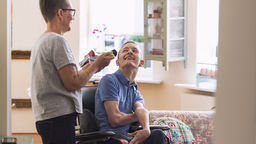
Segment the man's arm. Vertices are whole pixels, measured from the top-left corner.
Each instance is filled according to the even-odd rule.
[[[107,113],[108,118],[109,122],[112,127],[116,127],[132,123],[133,122],[139,121],[138,120],[136,116],[135,113],[130,114],[126,114],[122,112],[121,113],[118,107],[119,103],[118,101],[104,101],[104,106]]]
[[[149,130],[149,114],[148,110],[144,107],[142,103],[137,101],[137,103],[136,101],[133,107],[134,112],[143,129],[145,129]]]
[[[129,133],[130,136],[134,136],[135,137],[131,140],[130,144],[133,144],[142,143],[150,136],[149,121],[149,113],[147,109],[145,108],[144,107],[142,103],[138,102],[137,101],[134,105],[133,110],[134,108],[134,112],[140,123],[143,128],[142,130],[139,130],[132,133]]]
[[[83,87],[87,82],[93,75],[95,73],[99,71],[109,64],[110,62],[114,57],[109,55],[113,52],[108,52],[101,55],[91,64],[89,64],[85,66],[78,72],[75,65],[74,64],[70,64],[63,67],[58,70],[59,75],[63,83],[67,90],[74,91]]]

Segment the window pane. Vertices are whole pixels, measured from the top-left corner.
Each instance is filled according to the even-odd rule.
[[[144,9],[143,0],[90,0],[89,21],[90,24],[89,29],[89,49],[92,49],[96,51],[108,51],[114,49],[118,51],[122,44],[123,43],[128,40],[133,40],[138,42],[143,54],[144,52]],[[109,66],[105,68],[102,73],[109,73],[114,72],[117,68],[116,64],[114,59]],[[151,65],[147,61],[147,65]]]
[[[203,87],[209,87],[215,89],[216,87],[216,82],[217,60],[217,56],[218,34],[218,22],[219,16],[218,18],[219,10],[219,1],[217,0],[198,0],[198,10],[197,15],[198,13],[197,24],[197,77],[197,85]]]
[[[169,20],[169,29],[168,34],[169,32],[169,38],[171,39],[184,38],[184,19],[178,19],[176,20]]]
[[[184,40],[172,40],[174,41],[169,41],[168,44],[169,53],[167,54],[169,58],[170,57],[183,57],[184,55],[183,46],[184,48]]]
[[[170,0],[169,3],[168,16],[171,17],[184,17],[184,0]]]
[[[217,61],[216,52],[216,48],[218,44],[218,18],[219,4],[218,0],[198,0],[198,13],[197,11],[198,16],[197,37],[197,62],[206,63],[216,63]]]

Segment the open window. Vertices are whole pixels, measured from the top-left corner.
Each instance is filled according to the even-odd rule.
[[[218,57],[217,59],[218,53],[218,30],[219,8],[219,0],[198,0],[197,22],[197,63],[196,67],[197,71],[196,81],[198,87],[210,88],[211,89],[216,89],[216,77],[217,71]]]
[[[115,48],[118,52],[123,43],[128,40],[133,40],[137,42],[143,54],[144,52],[144,13],[143,8],[144,10],[143,0],[90,0],[89,3],[89,13],[88,11],[89,16],[88,33],[89,31],[88,40],[88,47],[87,51],[93,50],[97,52],[109,51]],[[106,74],[115,72],[118,68],[116,65],[116,59],[111,62],[109,66],[104,69],[100,72],[94,75],[95,78],[99,78]],[[141,67],[137,77],[141,77],[143,72],[143,77],[147,76],[151,76],[152,72],[151,67],[151,61],[148,61],[146,64],[148,68]]]

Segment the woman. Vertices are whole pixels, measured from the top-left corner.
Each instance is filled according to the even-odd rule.
[[[75,122],[77,113],[82,113],[82,104],[80,88],[82,88],[92,76],[95,73],[106,67],[115,56],[110,56],[111,52],[108,52],[100,56],[91,64],[87,64],[78,72],[75,61],[69,44],[62,35],[66,32],[71,30],[70,25],[74,18],[76,12],[73,8],[69,0],[40,0],[40,6],[41,12],[47,25],[46,31],[42,34],[32,50],[31,61],[32,78],[31,79],[31,89],[32,107],[36,121],[36,127],[38,132],[41,137],[44,144],[75,144]]]

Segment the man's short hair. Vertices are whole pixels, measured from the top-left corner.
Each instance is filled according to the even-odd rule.
[[[121,47],[121,48],[128,43],[132,43],[138,45],[137,42],[136,42],[132,40],[127,40],[129,41],[124,42]]]
[[[46,23],[49,21],[51,21],[54,17],[55,16],[58,9],[63,9],[68,7],[69,5],[67,1],[68,0],[40,0],[40,4],[39,2],[41,12],[43,16]]]
[[[129,41],[124,42],[121,47],[120,50],[124,47],[124,45],[129,44],[127,43],[132,43],[136,45],[138,49],[140,58],[142,59],[143,56],[142,55],[141,49],[139,47],[138,43],[132,40],[127,40]],[[118,53],[118,59],[119,57],[119,53],[120,51]]]

